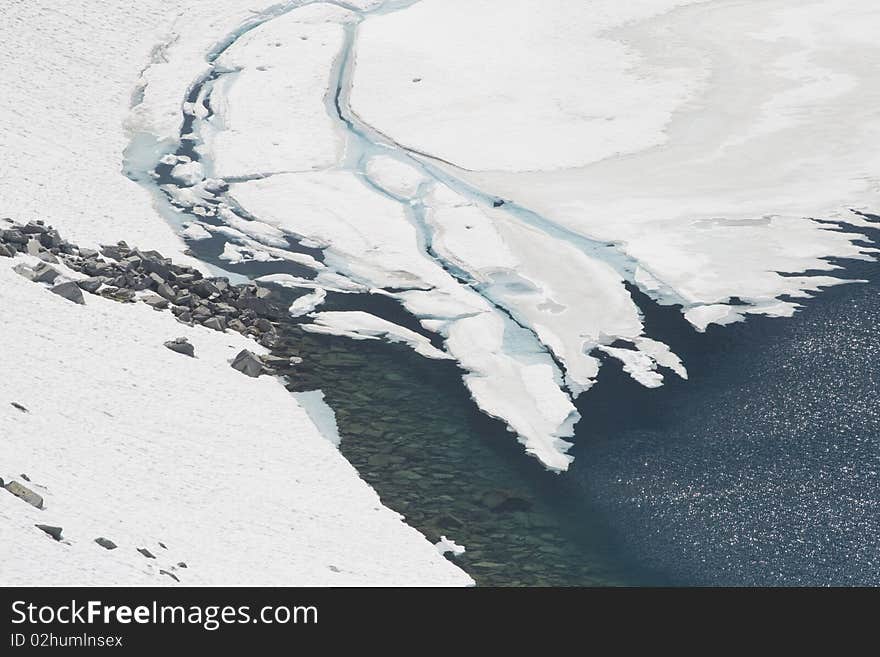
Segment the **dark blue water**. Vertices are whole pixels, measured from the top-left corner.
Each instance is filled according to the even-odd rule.
[[[604,366],[597,386],[582,397],[579,406],[583,416],[573,450],[576,460],[567,477],[603,514],[629,555],[680,584],[822,585],[880,584],[880,347],[880,266],[877,262],[839,261],[847,268],[842,277],[869,279],[868,284],[849,284],[827,289],[791,319],[751,317],[747,322],[694,334],[677,309],[659,307],[641,298],[648,334],[669,344],[684,360],[691,378],[686,383],[666,376],[667,385],[653,391],[637,385],[611,361]],[[876,240],[880,231],[867,231]]]

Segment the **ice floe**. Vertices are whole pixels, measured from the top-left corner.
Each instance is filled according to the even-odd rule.
[[[434,359],[451,359],[451,356],[433,346],[428,338],[409,329],[362,311],[329,311],[312,314],[313,323],[301,325],[303,329],[309,332],[343,336],[358,339],[384,339],[388,341],[404,343],[423,356]]]

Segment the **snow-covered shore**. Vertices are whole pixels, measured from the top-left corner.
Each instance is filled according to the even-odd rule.
[[[182,325],[169,313],[90,296],[84,306],[73,304],[12,271],[16,258],[0,258],[0,339],[4,343],[0,382],[0,477],[26,485],[44,498],[43,510],[0,490],[0,540],[4,545],[0,584],[49,585],[72,584],[149,585],[182,584],[325,585],[468,585],[471,579],[438,553],[435,547],[382,503],[333,445],[334,436],[323,436],[304,410],[276,379],[251,379],[229,367],[229,359],[242,348],[260,349],[241,335]],[[123,175],[123,154],[138,135],[175,135],[181,120],[181,92],[206,66],[205,55],[233,29],[273,3],[231,0],[215,3],[151,0],[137,4],[24,2],[0,6],[0,214],[22,221],[42,219],[85,247],[121,240],[203,268],[184,254],[185,244],[154,208],[151,193]],[[196,346],[196,359],[166,349],[162,342],[184,335]],[[62,541],[54,541],[34,524],[62,526]],[[110,551],[94,542],[101,536],[118,545]]]

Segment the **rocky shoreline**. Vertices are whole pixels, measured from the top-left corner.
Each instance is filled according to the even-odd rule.
[[[83,292],[123,303],[143,302],[158,311],[170,310],[181,323],[191,326],[198,324],[217,331],[234,330],[270,349],[278,345],[277,321],[287,315],[287,308],[279,291],[251,283],[232,285],[226,277],[207,277],[193,267],[177,264],[157,251],[139,249],[122,242],[112,245],[102,245],[99,251],[78,246],[62,238],[58,230],[39,221],[22,224],[6,219],[0,225],[0,257],[30,256],[40,261],[32,264],[22,262],[12,267],[16,272],[33,282],[47,286],[50,291],[74,303],[86,304]],[[298,357],[258,356],[244,349],[231,362],[232,367],[252,377],[265,373],[284,373],[300,362]],[[195,356],[193,348],[185,339],[180,338],[164,343],[167,348],[191,357]],[[79,276],[75,277],[66,274],[52,265],[62,265]]]

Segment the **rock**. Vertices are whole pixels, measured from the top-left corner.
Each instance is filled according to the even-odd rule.
[[[120,260],[128,255],[129,251],[128,246],[123,242],[116,245],[101,245],[100,251],[104,256],[116,260]]]
[[[192,314],[188,311],[184,311],[178,315],[178,321],[187,324],[192,324],[193,320]]]
[[[175,304],[189,307],[193,302],[193,298],[191,294],[187,293],[181,293],[174,302]]]
[[[39,243],[46,248],[56,248],[61,246],[63,242],[58,231],[53,229],[39,235]]]
[[[173,351],[190,357],[194,357],[194,348],[192,344],[188,342],[187,338],[183,337],[179,337],[174,340],[164,342],[164,346]]]
[[[45,263],[38,263],[33,269],[34,275],[33,282],[38,282],[53,283],[60,273],[52,267]]]
[[[55,255],[48,251],[42,251],[36,256],[45,262],[54,264],[58,264],[59,262],[58,258]]]
[[[12,246],[0,243],[0,257],[15,257],[16,251]]]
[[[180,581],[178,577],[172,573],[163,569],[160,569],[158,573],[166,575],[172,578],[176,581],[178,582]]]
[[[141,291],[149,289],[152,287],[152,281],[148,277],[141,275],[129,275],[127,278],[128,282],[128,286],[137,291]]]
[[[163,297],[169,301],[174,301],[177,295],[172,287],[166,283],[163,282],[162,284],[158,285],[156,290],[157,294]]]
[[[497,489],[484,492],[479,499],[483,505],[496,512],[523,511],[528,511],[531,507],[531,503],[527,499],[520,497],[509,491]]]
[[[192,312],[193,318],[197,321],[204,321],[212,316],[212,313],[209,307],[202,305],[198,305]]]
[[[34,273],[32,269],[23,263],[19,263],[13,267],[13,271],[17,273],[28,280],[33,281]]]
[[[163,310],[167,308],[170,302],[167,299],[155,294],[148,294],[143,297],[142,301],[153,308],[157,310]]]
[[[39,263],[33,268],[21,263],[12,268],[14,271],[24,277],[34,282],[39,282],[52,283],[61,274],[46,263]]]
[[[218,294],[219,292],[218,288],[210,280],[202,279],[193,284],[191,290],[203,298],[207,298],[214,294]]]
[[[183,285],[190,285],[198,280],[198,276],[193,273],[179,273],[176,278],[177,282]]]
[[[143,270],[149,273],[155,273],[167,280],[173,276],[170,266],[171,264],[170,260],[166,260],[148,257],[143,262]]]
[[[217,331],[224,332],[226,327],[225,324],[225,320],[221,317],[211,317],[203,322],[203,326],[210,328]]]
[[[95,543],[108,550],[112,550],[117,548],[116,544],[110,540],[102,537],[100,537],[95,539]]]
[[[495,199],[493,202],[493,207],[497,208],[503,206],[506,202],[502,199]]]
[[[273,326],[267,319],[260,317],[254,322],[254,326],[261,332],[269,332],[273,330]]]
[[[262,363],[251,351],[244,349],[236,355],[230,364],[233,368],[247,375],[255,378],[260,376],[265,371]]]
[[[89,293],[97,293],[100,287],[104,284],[105,280],[101,277],[92,277],[80,280],[76,282],[79,287]]]
[[[144,548],[137,548],[137,551],[147,558],[154,559],[156,558],[148,549]]]
[[[111,296],[114,299],[121,302],[128,302],[133,301],[136,295],[134,291],[130,289],[126,288],[119,288],[111,291]]]
[[[55,287],[50,288],[50,291],[68,300],[81,305],[85,304],[84,298],[81,290],[76,283],[68,281],[54,286]]]
[[[287,369],[291,364],[288,358],[277,356],[269,355],[261,357],[261,361],[267,366],[276,369]]]
[[[60,541],[62,537],[62,528],[60,527],[41,524],[36,524],[35,526],[43,531],[57,541]]]
[[[236,317],[228,322],[228,328],[241,333],[245,332],[247,330],[247,326]]]
[[[28,409],[22,405],[16,402],[10,402],[13,407],[25,413],[29,413]]]
[[[22,233],[31,234],[39,234],[47,232],[48,229],[43,225],[32,222],[28,222],[25,226],[21,227],[20,229]]]
[[[25,236],[22,232],[16,229],[8,229],[0,231],[0,239],[6,242],[23,245],[27,244],[29,238]]]
[[[43,509],[43,498],[39,495],[16,481],[11,481],[4,486],[7,491],[35,507],[39,509]]]
[[[78,247],[78,255],[85,259],[91,259],[96,258],[100,253],[96,250],[83,247]]]
[[[109,276],[114,270],[114,266],[105,261],[91,260],[91,259],[84,262],[83,271],[90,276]]]

